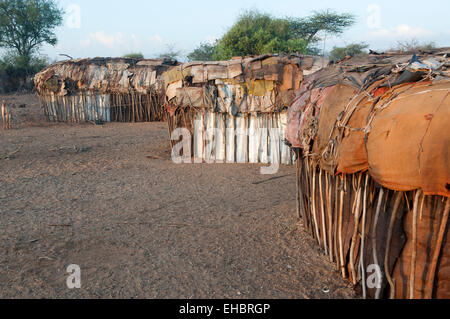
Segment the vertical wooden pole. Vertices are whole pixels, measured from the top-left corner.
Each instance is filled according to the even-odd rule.
[[[323,241],[323,245],[325,252],[326,255],[328,255],[327,234],[326,222],[325,215],[324,198],[323,191],[323,181],[322,183],[323,177],[323,171],[320,167],[319,182],[319,192],[320,202],[321,218],[321,222]]]
[[[297,214],[300,219],[302,218],[300,204],[301,206],[300,199],[300,174],[301,164],[300,153],[299,149],[296,149],[295,152],[297,158],[296,165],[296,191],[297,210]],[[305,225],[306,227],[306,220],[304,220]]]
[[[1,107],[1,112],[2,124],[2,128],[5,129],[5,103],[3,100]]]
[[[2,128],[6,130],[11,129],[11,116],[10,109],[6,106],[6,102],[4,101],[3,100],[1,107],[2,126]]]
[[[417,249],[417,234],[418,226],[417,228],[418,212],[419,200],[422,193],[422,190],[416,191],[413,209],[413,213],[412,236],[412,248],[410,270],[410,282],[409,286],[410,290],[410,299],[415,299],[415,284]]]
[[[342,235],[343,227],[343,216],[345,188],[345,181],[346,177],[345,176],[341,176],[341,182],[340,199],[338,229],[339,245],[339,264],[343,278],[346,279],[346,274],[345,265],[344,254],[343,239]]]
[[[425,299],[433,299],[433,291],[434,287],[438,261],[442,250],[442,246],[444,239],[447,227],[449,217],[450,205],[450,199],[447,198],[443,216],[441,222],[439,230],[438,237],[430,267],[429,274],[428,273],[425,289]]]

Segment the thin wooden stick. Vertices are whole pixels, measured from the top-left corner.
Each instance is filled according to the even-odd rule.
[[[11,129],[11,118],[10,109],[6,106],[6,102],[4,100],[1,105],[1,109],[2,125],[3,129],[7,130],[10,129]]]
[[[436,245],[432,260],[430,266],[429,272],[428,272],[426,285],[425,290],[425,299],[430,299],[433,297],[435,278],[437,266],[438,261],[441,253],[443,241],[447,227],[449,215],[450,207],[450,199],[447,198],[446,204],[441,222]]]
[[[1,107],[1,112],[2,124],[2,128],[5,129],[5,103],[3,100]]]
[[[411,249],[412,249],[410,269],[410,299],[414,299],[415,295],[415,275],[416,269],[417,247],[417,229],[418,209],[419,201],[422,191],[418,190],[415,195],[415,199],[413,208],[413,212],[412,235],[412,245]]]
[[[319,232],[319,228],[317,219],[316,214],[315,196],[316,174],[316,169],[317,168],[313,167],[312,190],[311,195],[311,201],[313,217],[314,227],[317,241],[318,241],[319,246],[321,246],[321,241]]]
[[[295,151],[295,153],[297,158],[296,167],[296,192],[297,210],[297,214],[299,218],[302,218],[301,214],[300,203],[300,171],[301,165],[300,152],[297,148]],[[305,223],[306,223],[305,219],[304,222]]]
[[[301,187],[301,183],[304,182],[303,179],[304,178],[303,169],[304,164],[301,157],[301,153],[300,149],[296,149],[297,159],[297,193],[298,203],[299,215],[303,220],[304,226],[306,230],[308,227],[308,219],[306,215],[306,210],[305,206],[303,193],[304,189]]]
[[[326,173],[326,194],[327,204],[328,224],[328,244],[329,250],[330,262],[333,262],[334,259],[332,245],[333,245],[332,240],[333,239],[332,234],[333,219],[332,216],[331,197],[332,187],[330,181],[330,174]]]
[[[314,236],[314,232],[312,223],[312,219],[311,202],[308,203],[308,198],[310,198],[311,189],[310,186],[310,175],[309,168],[308,157],[305,157],[303,167],[303,177],[305,180],[303,183],[304,187],[306,188],[305,193],[303,197],[304,203],[307,203],[307,206],[305,208],[305,213],[307,217],[307,220],[308,230],[312,236]]]
[[[319,181],[319,190],[321,211],[322,225],[322,232],[325,254],[328,255],[327,234],[326,228],[325,213],[324,205],[323,192],[322,185],[323,187],[322,178],[323,174],[323,170],[321,169],[320,168]]]
[[[362,192],[361,186],[361,182],[362,172],[359,177],[355,200],[356,204],[355,210],[354,213],[354,231],[352,239],[352,242],[350,250],[350,264],[352,275],[352,279],[354,286],[357,283],[356,274],[354,255],[355,253],[356,243],[358,236],[359,223],[360,219],[361,198]]]
[[[342,187],[341,189],[340,196],[340,200],[339,221],[339,228],[338,232],[339,240],[339,246],[340,266],[339,264],[344,280],[346,277],[345,264],[344,260],[343,243],[342,233],[343,221],[343,217],[344,199],[345,191],[344,186],[345,180],[345,176],[341,176]]]
[[[4,155],[0,155],[0,160],[8,159],[9,158],[13,156],[19,152],[20,152],[20,151],[23,147],[23,145],[20,145],[19,148],[12,152]]]
[[[368,196],[369,175],[370,174],[366,173],[363,202],[363,210],[361,238],[361,252],[360,263],[362,279],[363,297],[365,300],[367,297],[366,276],[364,260],[365,245],[366,227],[367,204]]]
[[[381,209],[382,204],[384,196],[384,190],[385,189],[381,188],[379,194],[379,198],[375,216],[374,219],[372,231],[372,249],[374,264],[377,266],[379,266],[378,258],[377,253],[377,245],[376,241],[377,237],[377,226]],[[375,299],[380,299],[381,289],[382,288],[377,288]]]
[[[333,233],[334,241],[334,250],[338,266],[339,268],[340,256],[339,258],[338,241],[338,216],[339,204],[338,206],[339,198],[339,177],[335,177],[335,195],[334,216],[334,225],[333,229],[334,235]]]
[[[402,200],[403,196],[402,192],[396,192],[394,206],[392,213],[387,237],[386,248],[385,259],[384,263],[385,273],[390,286],[390,299],[395,299],[395,289],[396,291],[395,279],[393,279],[390,273],[389,268],[390,251],[392,239],[393,231],[395,223],[397,217],[397,213]]]

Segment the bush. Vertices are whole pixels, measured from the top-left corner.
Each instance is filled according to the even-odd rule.
[[[275,18],[268,14],[255,11],[248,11],[241,15],[238,20],[224,36],[219,41],[213,57],[217,60],[228,60],[235,56],[240,56],[257,55],[269,53],[280,53],[305,52],[308,45],[304,39],[294,36],[290,20]]]
[[[199,47],[194,50],[194,51],[187,55],[188,60],[191,61],[213,61],[214,59],[214,55],[216,51],[217,47],[217,40],[214,44],[208,43],[201,43]]]
[[[407,52],[412,52],[422,50],[428,50],[436,48],[436,43],[432,42],[428,42],[422,43],[418,41],[419,40],[413,38],[413,39],[397,41],[397,46],[392,50],[394,51]]]
[[[345,47],[334,47],[332,51],[330,53],[330,60],[337,61],[341,60],[348,56],[349,56],[353,57],[367,52],[364,51],[370,46],[367,44],[363,43],[359,44],[355,43],[349,45]]]
[[[49,64],[48,58],[40,56],[32,57],[30,61],[25,61],[23,57],[15,55],[11,53],[8,53],[0,59],[0,92],[6,93],[21,90],[33,90],[33,83],[32,79],[35,74],[39,72]]]
[[[140,59],[144,59],[144,57],[142,53],[131,53],[124,55],[123,58],[127,58]]]
[[[181,58],[182,52],[182,51],[176,49],[176,45],[174,44],[166,44],[166,51],[162,53],[157,56],[158,59],[162,59],[176,61],[180,58]]]

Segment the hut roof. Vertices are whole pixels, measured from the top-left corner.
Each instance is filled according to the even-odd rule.
[[[144,60],[125,58],[99,58],[87,59],[68,60],[56,63],[48,67],[36,75],[34,79],[36,89],[39,95],[56,95],[63,96],[82,91],[90,91],[102,93],[127,93],[136,92],[145,94],[153,90],[159,90],[162,88],[160,76],[165,71],[177,64],[174,60]]]
[[[295,96],[295,92],[299,87],[305,73],[317,70],[323,66],[323,60],[314,56],[294,55],[276,55],[269,54],[261,56],[244,58],[235,58],[229,61],[205,62],[191,62],[174,67],[163,74],[164,83],[166,87],[166,96],[172,108],[168,111],[174,112],[178,108],[190,107],[195,108],[214,108],[217,112],[228,113],[273,112],[290,105]]]
[[[407,191],[422,188],[427,195],[435,195],[450,196],[450,169],[448,155],[450,140],[448,129],[450,122],[450,49],[437,49],[415,54],[386,54],[352,58],[330,66],[307,77],[303,82],[296,99],[289,111],[288,120],[287,138],[293,147],[299,148],[322,168],[334,173],[351,174],[367,170],[378,183],[392,190]]]

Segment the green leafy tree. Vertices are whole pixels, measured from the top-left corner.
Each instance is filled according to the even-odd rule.
[[[226,60],[236,56],[258,55],[268,53],[303,52],[306,47],[306,43],[302,38],[297,37],[293,34],[290,21],[286,19],[273,18],[271,15],[257,11],[247,11],[239,17],[237,22],[231,28],[219,41],[213,57],[218,60]]]
[[[365,51],[369,46],[368,44],[364,43],[354,43],[344,47],[334,47],[332,51],[330,53],[330,60],[337,61],[341,60],[348,56],[352,56],[351,57],[366,53]]]
[[[339,14],[329,10],[319,12],[315,12],[312,16],[304,18],[275,18],[268,14],[253,10],[254,11],[247,11],[240,15],[237,21],[221,39],[214,45],[209,45],[203,44],[191,53],[188,57],[192,60],[226,60],[236,56],[259,55],[269,53],[291,53],[296,52],[301,53],[318,54],[319,50],[315,47],[320,40],[320,34],[332,35],[336,35],[340,34],[347,28],[355,23],[355,19],[353,15],[349,14]]]
[[[217,41],[214,43],[201,43],[200,46],[193,51],[189,54],[187,56],[188,60],[191,61],[213,61],[214,59],[214,55],[216,51],[217,47]]]
[[[16,56],[16,62],[19,67],[24,69],[27,74],[32,73],[31,66],[33,61],[38,54],[39,48],[44,44],[49,44],[54,45],[58,42],[54,32],[55,28],[61,25],[63,20],[63,10],[58,7],[55,1],[49,0],[0,0],[0,47],[8,50],[11,54]]]

